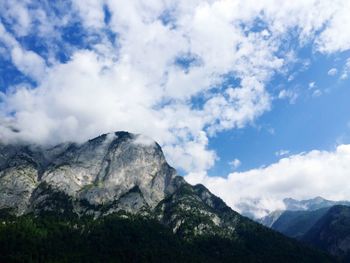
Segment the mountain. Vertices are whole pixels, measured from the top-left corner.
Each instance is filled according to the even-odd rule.
[[[332,206],[341,204],[342,205],[350,205],[350,201],[336,201],[328,200],[318,196],[314,198],[305,200],[299,200],[301,201],[291,198],[287,198],[283,200],[284,203],[286,207],[285,211],[286,210],[293,211],[297,211],[304,210],[309,211],[316,210],[321,208],[330,207]]]
[[[287,236],[300,240],[309,245],[319,248],[335,256],[342,262],[350,262],[350,202],[346,201],[332,201],[319,197],[311,199],[299,201],[291,198],[283,199],[287,210],[283,211],[279,210],[274,212],[258,220],[263,224]]]
[[[267,215],[263,217],[258,219],[254,218],[253,219],[262,224],[266,226],[274,229],[287,235],[291,237],[297,237],[301,235],[307,231],[310,226],[314,223],[325,213],[327,209],[335,205],[350,205],[350,202],[346,201],[333,201],[325,199],[321,197],[315,197],[315,198],[304,200],[298,200],[291,198],[285,198],[283,201],[285,208],[284,210],[278,210],[271,212]],[[301,228],[298,227],[299,224]]]
[[[219,198],[210,193],[203,185],[190,185],[168,165],[158,144],[145,136],[122,132],[117,132],[100,136],[81,144],[67,143],[50,148],[31,145],[0,145],[0,262],[202,262],[317,262],[332,262],[332,258],[327,255],[303,245],[244,217],[231,209]]]
[[[285,213],[286,211],[281,210],[277,210],[268,214],[268,215],[258,219],[253,218],[251,219],[255,219],[258,222],[270,228],[274,225],[274,224],[281,216],[281,215]]]
[[[271,228],[288,236],[299,239],[329,210],[329,206],[324,208],[321,208],[316,210],[306,211],[284,211],[272,225]]]
[[[331,254],[337,256],[344,262],[350,262],[350,206],[337,205],[330,208],[312,227],[302,238],[304,242],[308,243],[327,251]]]
[[[177,172],[167,164],[159,145],[145,137],[124,132],[100,136],[83,144],[67,143],[48,149],[42,149],[36,146],[9,145],[0,147],[1,154],[0,159],[0,208],[5,207],[12,209],[17,215],[43,210],[58,210],[57,195],[66,195],[72,212],[79,214],[93,214],[97,216],[122,209],[134,213],[144,210],[153,209],[167,194],[171,194],[175,189],[173,184]]]

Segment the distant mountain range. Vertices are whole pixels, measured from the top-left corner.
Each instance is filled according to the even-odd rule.
[[[315,197],[315,198],[304,200],[299,201],[292,198],[287,198],[283,200],[286,206],[286,210],[293,211],[298,211],[302,210],[309,211],[316,210],[321,208],[330,207],[336,205],[350,205],[350,201],[333,201],[325,199],[321,197]]]
[[[62,144],[48,149],[33,145],[0,145],[0,262],[334,262],[333,258],[327,254],[311,248],[238,214],[202,185],[191,186],[167,164],[160,146],[155,142],[143,136],[124,132],[118,132],[100,136],[81,144],[71,143]]]
[[[283,211],[275,211],[264,217],[257,220],[259,222],[273,229],[290,237],[295,238],[309,244],[324,250],[346,262],[350,262],[350,201],[333,201],[327,200],[321,197],[317,197],[312,199],[299,201],[291,198],[283,199],[287,209]]]
[[[330,208],[304,235],[301,240],[306,243],[311,244],[328,252],[339,257],[343,262],[350,262],[350,206],[337,205]]]

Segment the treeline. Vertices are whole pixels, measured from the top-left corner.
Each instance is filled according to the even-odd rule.
[[[302,255],[293,255],[287,256],[289,252],[287,246],[282,252],[279,248],[274,255],[264,254],[264,247],[269,245],[269,238],[277,238],[267,236],[267,240],[251,240],[247,243],[241,240],[224,239],[216,236],[204,236],[185,240],[175,234],[167,227],[152,219],[129,215],[126,219],[125,215],[115,214],[95,220],[88,217],[79,218],[75,217],[65,217],[49,214],[36,217],[29,215],[18,217],[12,217],[3,213],[0,217],[0,262],[40,262],[72,262],[76,263],[83,262],[187,262],[303,262],[292,260],[303,258]],[[328,258],[315,253],[316,258],[321,258],[316,262],[329,262]],[[295,246],[291,241],[291,251],[295,252]],[[301,253],[305,250],[301,249]]]

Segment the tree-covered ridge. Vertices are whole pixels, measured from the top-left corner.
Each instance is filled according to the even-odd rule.
[[[307,243],[326,251],[331,254],[337,256],[343,262],[350,262],[350,206],[336,205],[329,209],[325,215],[319,219],[316,223],[302,238],[303,241]]]
[[[240,238],[224,238],[218,235],[202,235],[184,239],[180,234],[174,234],[170,228],[149,217],[133,215],[124,213],[118,213],[96,219],[89,217],[69,217],[51,214],[43,214],[39,216],[29,215],[14,217],[3,211],[1,215],[0,234],[0,262],[151,262],[300,262],[332,262],[331,258],[317,251],[307,248],[288,238],[255,224],[244,224],[238,230]]]
[[[299,239],[301,239],[306,232],[324,215],[325,215],[330,208],[329,207],[325,207],[316,210],[306,211],[290,211],[288,210],[283,212],[279,218],[275,221],[271,228],[286,235],[287,236]]]

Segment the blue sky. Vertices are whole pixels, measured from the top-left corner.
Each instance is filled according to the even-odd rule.
[[[186,1],[117,1],[107,0],[36,1],[4,0],[0,5],[0,142],[5,143],[33,143],[48,146],[67,141],[81,142],[100,134],[120,130],[145,134],[161,144],[167,159],[190,183],[202,183],[233,207],[239,209],[239,203],[253,201],[259,212],[279,208],[284,197],[303,198],[322,196],[332,199],[350,199],[350,190],[342,183],[347,180],[350,146],[350,33],[343,29],[350,27],[349,1],[300,0],[283,4],[279,1],[202,0]]]
[[[224,175],[232,171],[232,167],[229,163],[236,158],[241,161],[241,165],[235,170],[244,171],[273,163],[282,157],[277,152],[288,151],[287,155],[310,151],[315,149],[331,151],[340,143],[350,144],[350,108],[349,100],[350,96],[349,79],[339,80],[341,72],[350,56],[350,52],[341,52],[331,56],[314,53],[309,49],[305,49],[301,51],[301,58],[310,60],[310,65],[296,74],[292,81],[288,81],[289,75],[277,76],[268,86],[277,97],[281,89],[287,88],[295,91],[298,97],[292,102],[287,99],[275,101],[271,110],[266,113],[252,124],[240,129],[224,132],[219,134],[211,140],[209,147],[216,149],[220,158],[214,167],[208,173],[212,175]],[[328,75],[328,71],[333,68],[337,69],[339,73],[333,76]],[[318,96],[313,95],[316,89],[322,93]],[[314,88],[309,87],[310,83],[316,83]],[[300,64],[295,66],[296,71],[301,67]]]

